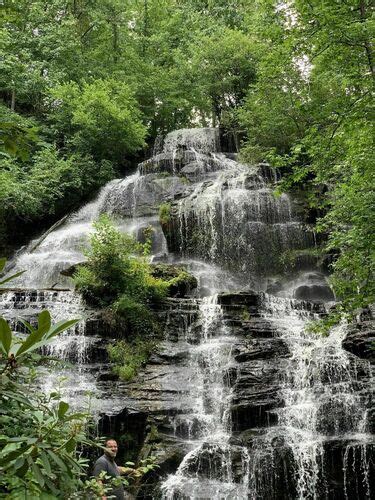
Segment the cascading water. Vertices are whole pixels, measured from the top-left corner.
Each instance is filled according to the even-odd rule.
[[[346,333],[345,323],[333,328],[328,338],[309,332],[308,324],[315,316],[303,308],[304,304],[293,300],[266,295],[263,304],[263,316],[274,326],[278,336],[286,343],[290,353],[280,375],[280,393],[283,403],[282,407],[277,409],[277,425],[270,428],[254,442],[252,450],[252,463],[249,485],[249,498],[278,498],[273,489],[276,482],[275,476],[280,473],[274,462],[275,444],[281,444],[288,449],[290,474],[284,498],[312,499],[325,498],[336,498],[330,489],[329,478],[325,473],[325,465],[332,443],[339,441],[345,451],[343,463],[344,477],[348,470],[347,455],[353,452],[354,469],[362,488],[363,498],[371,498],[370,477],[370,457],[367,451],[369,445],[375,441],[369,432],[368,409],[368,395],[364,389],[372,384],[372,375],[370,363],[352,356],[342,348],[342,341]],[[337,498],[351,498],[344,484],[344,489]],[[265,462],[272,464],[271,473],[265,467]],[[361,462],[355,467],[356,457]]]
[[[55,389],[60,375],[66,376],[65,394],[73,405],[80,407],[90,391],[96,395],[90,409],[112,415],[126,408],[146,414],[159,431],[164,448],[179,450],[178,457],[161,472],[160,484],[150,495],[139,498],[192,499],[331,499],[371,497],[371,457],[373,438],[370,433],[371,371],[368,363],[346,352],[341,346],[346,326],[337,327],[327,339],[306,331],[306,325],[315,315],[325,313],[317,303],[333,300],[333,295],[309,251],[314,244],[313,234],[300,221],[297,204],[286,194],[276,197],[273,193],[279,174],[263,164],[250,167],[236,162],[236,156],[221,151],[219,130],[214,129],[186,129],[170,133],[155,146],[154,157],[140,164],[137,173],[107,184],[94,201],[66,219],[63,223],[19,253],[13,263],[16,270],[27,270],[15,284],[17,290],[3,292],[0,296],[1,313],[12,320],[18,315],[31,318],[44,307],[50,309],[54,321],[89,314],[73,290],[71,280],[60,272],[84,260],[83,248],[87,245],[93,222],[101,213],[110,213],[121,231],[130,232],[141,240],[146,227],[153,227],[152,252],[154,261],[182,265],[197,278],[198,286],[194,298],[171,299],[161,314],[165,339],[135,382],[105,385],[98,380],[105,349],[101,337],[87,335],[84,322],[52,343],[48,353],[73,364],[45,378],[45,390]],[[158,214],[161,203],[169,206],[169,218],[160,225]],[[249,287],[270,292],[249,292]]]
[[[193,403],[192,413],[188,416],[178,416],[175,420],[175,433],[184,436],[186,449],[191,449],[186,455],[175,474],[170,476],[161,486],[162,496],[168,500],[179,498],[244,498],[248,487],[249,465],[249,457],[246,449],[229,445],[231,427],[229,407],[230,399],[230,388],[228,382],[228,369],[232,366],[231,351],[232,340],[223,320],[223,310],[217,302],[217,296],[211,296],[202,300],[200,304],[201,336],[199,343],[190,349],[190,364],[192,375],[188,382]],[[234,478],[232,458],[233,453],[241,457],[243,467],[240,473],[241,479]]]

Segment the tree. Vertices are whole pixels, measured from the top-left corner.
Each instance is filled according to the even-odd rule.
[[[128,85],[114,80],[97,80],[92,83],[84,83],[81,88],[76,84],[72,83],[63,85],[54,89],[52,93],[53,98],[57,100],[53,118],[56,129],[64,134],[63,143],[84,154],[90,154],[97,160],[109,160],[118,165],[123,163],[126,155],[133,153],[144,145],[144,140],[146,129],[141,120],[141,115],[137,103],[131,90]]]
[[[370,186],[373,179],[372,113],[373,107],[371,96],[374,83],[371,41],[373,30],[370,3],[362,0],[351,0],[347,2],[313,1],[305,2],[296,0],[293,4],[285,4],[282,10],[276,8],[273,2],[259,2],[257,15],[252,31],[259,49],[266,47],[268,55],[261,59],[257,84],[252,86],[239,116],[249,138],[243,149],[243,155],[249,159],[268,159],[276,166],[284,166],[288,174],[283,183],[284,188],[296,187],[305,192],[310,206],[323,215],[317,228],[326,234],[327,241],[326,250],[336,256],[332,268],[332,284],[344,307],[351,311],[356,307],[366,305],[374,300],[373,277],[374,271],[372,211],[374,196]]]

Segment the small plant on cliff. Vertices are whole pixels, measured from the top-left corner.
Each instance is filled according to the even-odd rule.
[[[167,225],[170,223],[171,217],[171,207],[170,203],[162,203],[159,208],[159,218],[161,225]]]
[[[42,356],[38,353],[42,347],[51,342],[57,335],[75,324],[78,320],[61,321],[53,325],[48,311],[44,310],[39,314],[36,328],[26,321],[22,321],[27,335],[14,332],[9,324],[4,318],[0,319],[0,496],[10,498],[40,498],[43,493],[46,497],[59,496],[65,497],[85,487],[81,478],[84,474],[85,461],[76,454],[77,446],[87,442],[85,431],[86,416],[81,413],[70,413],[68,404],[60,399],[57,393],[46,395],[38,393],[33,382],[38,374],[38,369]],[[3,285],[21,273],[0,280],[0,285]],[[5,266],[5,259],[0,259],[0,273]]]
[[[149,358],[156,348],[156,342],[152,340],[146,340],[140,337],[136,337],[130,341],[121,340],[107,347],[110,359],[114,364],[113,371],[121,378],[125,380],[131,380],[137,373],[140,368],[145,365]]]
[[[338,325],[343,319],[349,319],[348,315],[344,314],[342,310],[338,310],[331,313],[326,317],[318,320],[312,321],[308,324],[306,329],[308,333],[312,333],[326,337],[328,337],[330,333],[331,329]]]

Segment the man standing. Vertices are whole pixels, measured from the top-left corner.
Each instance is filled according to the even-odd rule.
[[[116,456],[118,451],[118,447],[117,442],[113,439],[108,439],[105,443],[106,449],[104,453],[96,462],[94,466],[93,475],[97,477],[103,470],[108,476],[115,477],[119,477],[121,473],[120,469],[117,465],[114,460]],[[113,488],[107,494],[113,496],[118,500],[125,500],[125,494],[124,489],[122,484]],[[105,500],[108,498],[104,495],[101,500]]]

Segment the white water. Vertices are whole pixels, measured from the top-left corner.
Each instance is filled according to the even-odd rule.
[[[200,304],[201,336],[199,344],[190,348],[190,366],[194,375],[187,381],[190,391],[190,396],[193,400],[193,410],[189,417],[177,416],[175,420],[175,430],[177,434],[182,431],[186,436],[186,446],[191,449],[184,458],[175,474],[169,476],[161,487],[163,498],[170,500],[177,498],[197,499],[202,498],[245,498],[248,486],[249,468],[249,456],[246,448],[238,447],[235,451],[229,443],[231,433],[230,408],[231,392],[227,379],[228,369],[232,367],[231,349],[233,342],[223,320],[223,310],[217,302],[217,296],[203,298]],[[236,482],[233,474],[232,453],[241,455],[242,469],[240,482]]]
[[[367,378],[372,380],[371,366],[368,362],[352,356],[342,348],[342,341],[346,334],[346,325],[342,323],[331,330],[329,337],[308,332],[308,324],[315,317],[301,308],[301,304],[297,301],[265,295],[264,317],[275,326],[278,334],[286,343],[290,352],[282,376],[280,392],[285,405],[277,410],[278,419],[277,426],[269,429],[260,439],[254,450],[254,457],[250,480],[250,498],[259,499],[259,478],[258,465],[264,461],[264,457],[272,454],[272,440],[282,437],[292,452],[295,465],[295,479],[298,499],[320,499],[322,485],[326,479],[322,468],[325,451],[324,446],[329,440],[336,439],[348,442],[346,454],[358,445],[362,448],[362,453],[366,456],[366,445],[374,440],[368,433],[368,417],[366,399],[358,388],[359,382],[358,373],[365,373]],[[370,498],[369,457],[364,457],[360,466],[368,494],[366,498]]]

